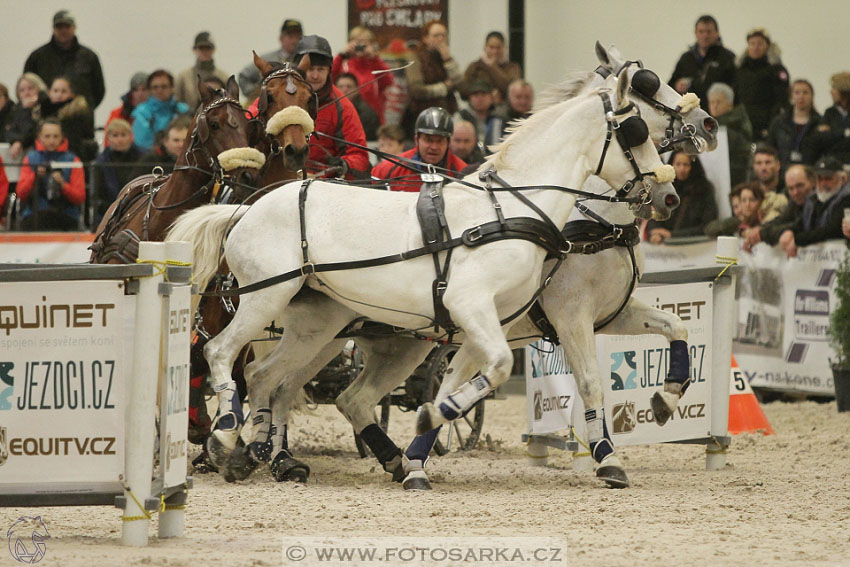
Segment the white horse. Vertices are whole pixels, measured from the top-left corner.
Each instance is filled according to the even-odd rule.
[[[379,458],[386,469],[394,472],[394,477],[400,480],[400,451],[376,425],[373,408],[379,399],[404,379],[430,349],[430,343],[400,338],[375,340],[359,337],[358,344],[366,353],[366,367],[363,373],[337,401],[339,407]],[[278,480],[294,478],[305,480],[308,468],[290,457],[285,444],[285,425],[293,396],[292,387],[298,388],[339,351],[340,343],[331,339],[337,330],[355,318],[357,314],[320,294],[302,291],[290,307],[285,326],[287,330],[282,342],[301,351],[308,351],[301,336],[308,336],[312,340],[322,336],[324,341],[331,341],[307,367],[289,377],[277,396],[274,411],[277,435],[273,436],[274,444],[272,470]],[[635,98],[651,105],[644,109],[654,141],[660,143],[666,128],[668,137],[688,130],[698,135],[681,139],[692,152],[715,145],[713,121],[691,101],[691,110],[682,109],[685,105],[669,87],[661,86],[655,74],[641,69],[643,78],[638,77],[643,89]],[[610,54],[597,44],[597,52],[607,74],[619,72],[624,66],[617,54]],[[570,83],[568,88],[556,89],[552,96],[557,100],[574,95],[576,84],[583,85],[604,80],[598,75],[594,74]],[[551,289],[563,289],[565,270],[560,270],[543,297],[553,296]],[[243,476],[252,470],[249,459],[243,459],[244,468],[238,476]],[[654,200],[663,209],[666,196],[656,196]],[[681,121],[679,132],[673,130],[674,117]],[[627,291],[617,291],[617,301],[622,302]],[[629,272],[627,281],[620,286],[624,290],[632,281]],[[667,109],[666,113],[657,112],[658,108]],[[595,293],[601,293],[604,289],[595,288]],[[651,332],[651,326],[647,329],[637,332]],[[630,71],[634,74],[640,70],[635,68]],[[570,259],[568,265],[579,261]],[[617,321],[625,321],[626,314]],[[299,473],[290,476],[293,469]]]
[[[230,408],[236,391],[228,373],[239,350],[274,318],[286,313],[289,303],[304,283],[363,315],[395,326],[412,329],[431,327],[434,311],[430,282],[433,278],[433,263],[425,256],[368,268],[314,273],[314,265],[393,255],[423,246],[415,211],[416,195],[380,192],[318,181],[306,188],[307,184],[289,184],[259,200],[234,227],[225,243],[225,259],[243,288],[294,269],[296,277],[243,295],[238,313],[227,329],[208,343],[205,352],[221,407]],[[508,185],[581,187],[594,168],[610,185],[626,185],[630,198],[643,189],[642,176],[652,175],[667,184],[673,177],[670,166],[663,165],[650,139],[636,140],[630,150],[605,139],[610,125],[626,124],[634,110],[627,96],[631,82],[630,73],[619,74],[616,93],[593,91],[534,113],[502,146],[492,161]],[[455,247],[444,303],[465,336],[467,348],[480,353],[483,374],[454,396],[462,411],[509,378],[512,356],[504,335],[501,317],[522,310],[537,288],[546,250],[526,240],[502,240],[481,247]],[[271,426],[269,400],[281,371],[303,369],[315,356],[286,352],[279,345],[269,357],[245,369],[257,435],[250,446],[256,457],[266,461],[269,449],[265,449]],[[191,241],[206,238],[206,244],[196,248],[197,272],[209,274],[218,263],[218,247],[233,218],[243,213],[235,205],[198,208],[186,217]],[[451,185],[443,194],[450,233],[459,234],[496,218],[489,196],[479,190]],[[526,199],[548,216],[554,228],[564,225],[576,200],[575,194],[555,189],[529,191]],[[538,217],[518,197],[505,193],[500,206],[506,217]],[[602,102],[609,97],[614,99],[607,114]],[[564,135],[576,131],[584,133],[582,137]]]

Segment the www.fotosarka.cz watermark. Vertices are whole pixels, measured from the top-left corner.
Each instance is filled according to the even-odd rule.
[[[283,536],[283,566],[296,567],[343,565],[348,566],[382,566],[391,565],[448,567],[458,565],[471,565],[508,567],[544,565],[561,567],[567,565],[567,545],[565,537],[512,537],[490,536],[458,537],[371,537]]]

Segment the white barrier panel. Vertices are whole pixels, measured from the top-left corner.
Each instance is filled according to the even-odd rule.
[[[128,366],[124,355],[126,310],[123,281],[58,281],[34,283],[12,282],[0,283],[0,337],[0,455],[0,483],[3,493],[46,494],[53,492],[121,492],[119,477],[124,471],[124,413],[125,409],[124,376]]]
[[[17,264],[50,264],[73,263],[85,263],[89,261],[91,252],[88,248],[92,242],[94,236],[90,233],[67,233],[0,233],[0,264],[6,263]]]

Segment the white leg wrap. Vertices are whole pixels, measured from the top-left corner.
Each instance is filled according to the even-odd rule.
[[[602,408],[595,410],[595,417],[592,416],[590,409],[586,413],[586,424],[587,440],[588,444],[597,442],[603,439],[604,432],[603,431],[603,419],[604,413]]]
[[[453,420],[460,416],[471,408],[479,401],[488,395],[492,388],[490,383],[484,374],[476,377],[464,384],[457,390],[448,395],[445,401],[440,404],[440,411],[446,419]]]

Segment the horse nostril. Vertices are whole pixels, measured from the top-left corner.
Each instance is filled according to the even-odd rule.
[[[679,204],[679,199],[676,195],[670,194],[665,197],[665,205],[669,208],[676,208]]]
[[[287,157],[291,158],[295,156],[297,152],[296,148],[291,144],[287,144],[284,149],[284,152]]]
[[[717,131],[718,127],[718,123],[715,119],[711,117],[705,118],[703,123],[704,129],[708,132],[713,132]]]

